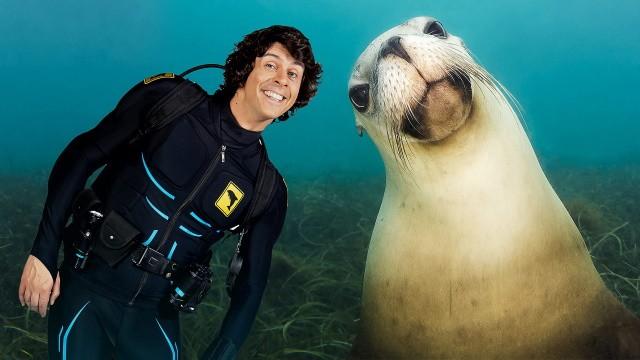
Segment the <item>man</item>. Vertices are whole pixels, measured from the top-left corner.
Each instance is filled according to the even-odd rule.
[[[298,108],[305,106],[316,93],[321,67],[315,61],[308,39],[296,29],[284,26],[272,26],[246,35],[226,60],[224,82],[219,91],[164,127],[133,142],[145,116],[183,80],[171,74],[163,74],[146,79],[130,90],[112,111],[93,129],[76,137],[65,149],[56,162],[49,179],[48,193],[39,230],[24,268],[19,289],[20,302],[45,317],[49,305],[49,352],[52,359],[100,358],[137,359],[165,358],[178,359],[180,355],[178,311],[168,303],[167,297],[174,289],[168,279],[172,274],[165,269],[159,272],[139,265],[148,252],[158,254],[157,258],[185,269],[185,265],[202,262],[209,247],[227,231],[239,225],[255,193],[255,184],[262,157],[261,132],[275,119],[286,120]],[[286,212],[286,185],[278,174],[270,201],[258,218],[250,224],[240,249],[244,261],[231,295],[231,304],[217,335],[203,356],[207,359],[232,359],[245,339],[255,318],[267,280],[272,248],[280,233]],[[104,164],[104,168],[91,187],[106,210],[99,238],[111,252],[90,256],[84,269],[73,271],[74,249],[65,240],[65,260],[58,274],[57,255],[65,224],[72,211],[72,203],[90,175]]]

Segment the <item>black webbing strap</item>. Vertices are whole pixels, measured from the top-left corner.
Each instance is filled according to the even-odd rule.
[[[165,126],[177,118],[187,113],[207,98],[207,93],[198,85],[187,79],[183,79],[180,83],[158,101],[147,113],[142,126],[136,135],[128,142],[132,144],[149,133]]]
[[[169,279],[177,272],[182,270],[185,268],[185,264],[179,264],[168,258],[158,251],[148,246],[137,244],[131,254],[131,259],[134,264],[145,271],[153,273]],[[208,266],[212,256],[212,252],[210,249],[202,256],[192,263],[196,263]]]
[[[200,65],[190,68],[179,75],[180,77],[184,77],[190,73],[197,71],[204,68],[215,68],[224,69],[226,68],[222,65],[216,64],[202,64],[204,65]]]
[[[267,166],[268,162],[267,151],[262,138],[260,138],[260,142],[262,145],[260,162],[257,177],[257,181],[254,190],[254,195],[247,211],[243,219],[240,224],[242,229],[246,229],[251,222],[265,210],[273,196],[278,175],[276,171],[273,167]]]
[[[259,139],[262,145],[260,162],[257,175],[256,184],[254,190],[254,195],[251,200],[249,207],[239,227],[240,233],[235,253],[229,263],[229,269],[225,283],[228,296],[232,295],[234,286],[243,265],[243,256],[241,253],[241,247],[243,243],[243,238],[254,219],[261,215],[270,202],[275,192],[276,182],[279,175],[272,166],[268,166],[267,152],[262,138]]]

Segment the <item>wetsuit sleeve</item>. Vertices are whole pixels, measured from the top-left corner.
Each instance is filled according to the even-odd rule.
[[[243,265],[231,295],[231,303],[217,336],[204,353],[202,360],[223,360],[234,359],[237,351],[245,340],[255,319],[266,285],[270,267],[273,247],[283,227],[287,206],[287,193],[286,186],[282,179],[269,206],[248,232],[243,242],[242,250],[244,254],[244,260]]]
[[[141,120],[151,106],[163,95],[175,86],[174,80],[154,81],[148,85],[141,83],[132,88],[120,101],[114,110],[107,115],[96,127],[75,137],[60,154],[53,167],[48,180],[48,190],[41,219],[36,237],[30,253],[42,261],[55,280],[57,272],[57,261],[62,232],[70,215],[72,203],[75,197],[84,187],[89,176],[103,165],[132,137],[139,127]]]

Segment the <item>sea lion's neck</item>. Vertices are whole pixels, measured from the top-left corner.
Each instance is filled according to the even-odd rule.
[[[409,229],[425,227],[430,229],[430,236],[421,241],[433,241],[442,248],[464,244],[482,254],[512,252],[515,238],[520,249],[544,246],[536,236],[530,236],[525,229],[538,228],[556,228],[564,225],[575,228],[568,214],[541,169],[531,145],[516,115],[507,103],[484,90],[485,99],[478,101],[469,119],[456,133],[440,143],[424,144],[412,144],[411,173],[402,171],[392,157],[385,155],[387,179],[381,214],[390,214],[409,210],[412,216],[394,217],[394,227]],[[480,243],[475,240],[478,234],[482,234],[486,241]],[[578,241],[579,235],[574,228],[572,237]],[[483,262],[491,257],[480,257]]]

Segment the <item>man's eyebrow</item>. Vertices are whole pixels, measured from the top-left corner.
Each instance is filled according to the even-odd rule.
[[[264,54],[263,57],[270,56],[274,57],[282,61],[283,59],[279,55],[272,53],[267,52],[267,53]],[[304,70],[304,64],[301,62],[297,60],[294,60],[293,64],[302,67]]]

